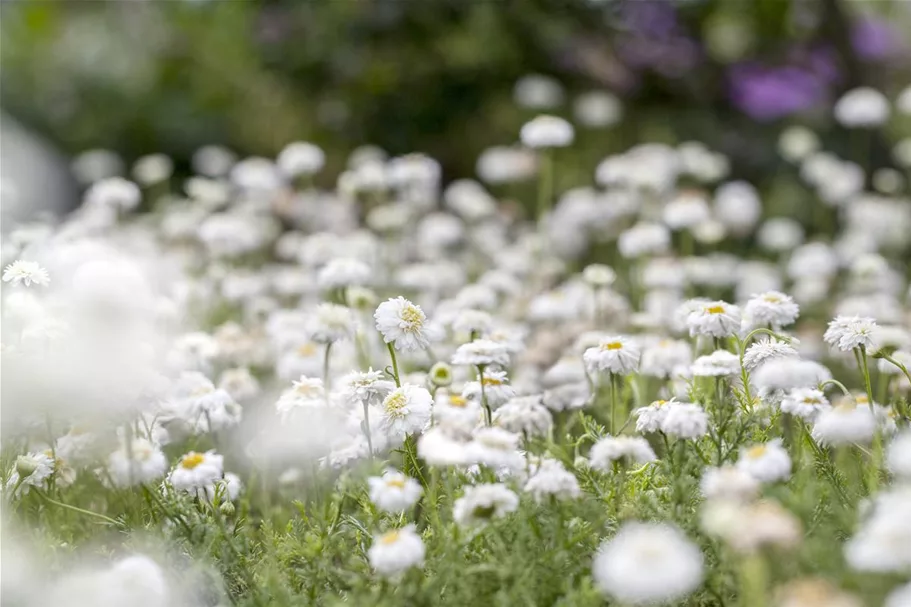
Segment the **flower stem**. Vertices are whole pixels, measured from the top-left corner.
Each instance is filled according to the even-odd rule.
[[[47,502],[62,508],[100,519],[109,524],[121,527],[121,523],[104,515],[54,500],[39,490],[34,491]]]
[[[372,461],[374,457],[369,416],[369,405],[366,399],[363,401],[364,423],[364,431],[369,453],[369,457]]]
[[[324,389],[328,400],[328,394],[330,390],[330,357],[332,342],[328,342],[326,346],[324,354],[323,367],[323,381]]]
[[[616,416],[618,407],[617,398],[618,387],[617,374],[612,372],[609,374],[611,389],[610,425],[610,434],[615,435],[617,427]]]
[[[392,363],[394,379],[395,383],[397,387],[401,387],[399,373],[395,351],[394,347],[392,343],[387,343],[387,347],[389,351]]]
[[[487,398],[483,373],[484,373],[484,365],[477,365],[481,395],[481,399],[485,412],[486,425],[491,426],[492,424],[492,412]]]

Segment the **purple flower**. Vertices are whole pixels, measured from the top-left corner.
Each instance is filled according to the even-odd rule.
[[[885,21],[869,17],[858,20],[854,23],[851,32],[851,41],[854,49],[859,57],[866,60],[877,60],[884,59],[894,56],[903,51],[903,43],[895,28]]]
[[[822,103],[827,97],[827,89],[825,80],[806,68],[792,66],[776,67],[768,67],[753,63],[743,63],[732,67],[728,74],[731,100],[734,105],[754,119],[760,121],[770,121],[799,112],[807,110]]]

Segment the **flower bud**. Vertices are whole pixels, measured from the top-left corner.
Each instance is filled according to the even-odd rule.
[[[448,387],[453,382],[452,369],[450,365],[444,362],[436,362],[430,370],[429,377],[432,384],[438,387]]]

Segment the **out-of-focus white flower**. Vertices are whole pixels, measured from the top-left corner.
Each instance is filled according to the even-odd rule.
[[[378,535],[374,537],[374,542],[368,552],[368,558],[371,565],[378,574],[387,577],[396,577],[412,567],[419,567],[423,565],[425,554],[425,547],[420,537],[416,532],[413,524],[408,526]]]
[[[636,426],[637,432],[646,433],[651,433],[656,432],[661,428],[661,424],[670,406],[678,404],[674,398],[667,400],[657,400],[647,406],[638,408],[632,412],[637,419]]]
[[[834,115],[837,121],[845,127],[874,127],[882,124],[889,118],[890,112],[889,102],[885,96],[877,90],[870,87],[859,87],[848,91],[837,101],[833,109]]]
[[[473,341],[459,346],[453,355],[452,360],[453,365],[487,366],[493,364],[501,367],[505,367],[509,365],[509,352],[503,344],[487,339],[477,339]]]
[[[171,177],[174,168],[173,163],[170,157],[164,154],[151,154],[138,158],[132,167],[132,174],[137,183],[146,186],[157,184],[167,180]]]
[[[889,470],[897,477],[905,481],[911,481],[911,430],[905,429],[893,437],[886,449],[886,463]]]
[[[696,404],[686,403],[669,402],[666,406],[660,424],[660,430],[666,434],[683,439],[695,439],[704,436],[708,431],[708,415],[702,407]]]
[[[836,446],[856,443],[867,444],[872,441],[876,428],[876,420],[869,406],[863,406],[848,402],[819,413],[812,428],[812,436],[819,444]]]
[[[774,482],[789,479],[791,471],[791,459],[786,450],[781,444],[780,440],[776,439],[767,443],[754,445],[748,448],[741,449],[741,453],[736,465],[740,469],[750,474],[762,482]]]
[[[630,259],[663,253],[669,248],[671,242],[670,231],[663,224],[644,221],[640,222],[621,233],[618,240],[618,249],[623,257]]]
[[[744,181],[734,181],[722,185],[716,190],[714,202],[714,216],[734,234],[741,235],[748,233],[752,230],[762,215],[762,205],[759,195],[754,186]]]
[[[402,512],[412,507],[420,498],[423,492],[421,484],[399,472],[392,470],[386,470],[381,477],[368,477],[369,490],[371,502],[381,511],[397,513]]]
[[[747,471],[738,466],[728,464],[717,468],[707,468],[704,472],[700,484],[701,490],[706,499],[713,500],[717,499],[732,500],[747,503],[758,495],[760,488],[760,483],[758,479]]]
[[[672,376],[677,369],[690,367],[692,359],[691,345],[684,341],[663,339],[653,344],[645,346],[642,353],[640,364],[640,372],[644,375],[666,379]]]
[[[522,107],[541,110],[554,108],[563,103],[564,93],[562,85],[555,78],[539,74],[529,74],[519,79],[515,84],[513,93],[515,102]]]
[[[805,127],[799,126],[790,126],[781,133],[778,142],[778,148],[781,155],[790,162],[795,163],[799,162],[815,151],[819,148],[819,139],[815,132]]]
[[[339,257],[331,260],[320,270],[317,276],[317,281],[322,289],[335,289],[369,285],[372,281],[372,275],[371,268],[362,261],[351,258]]]
[[[293,142],[284,147],[277,157],[276,163],[280,171],[286,176],[291,178],[314,175],[321,170],[325,162],[325,155],[322,149],[310,142]]]
[[[574,499],[582,494],[576,477],[563,466],[559,461],[547,458],[543,460],[525,484],[524,491],[531,494],[538,503],[542,502],[551,497],[561,500]]]
[[[523,397],[513,399],[497,409],[493,416],[493,424],[512,432],[530,437],[546,436],[553,424],[553,418],[548,409],[541,404],[540,399],[536,398]]]
[[[828,400],[822,391],[814,388],[795,388],[787,393],[780,403],[780,407],[782,412],[791,414],[807,422],[812,423],[821,412],[828,410],[831,406]]]
[[[602,544],[593,562],[592,571],[596,584],[605,594],[622,603],[637,605],[681,600],[700,585],[703,575],[703,556],[698,547],[684,536],[676,527],[664,524],[625,523],[612,539]]]
[[[555,148],[568,146],[573,143],[574,133],[572,125],[561,117],[546,115],[540,115],[523,125],[520,132],[520,138],[523,144],[530,148]]]
[[[518,496],[504,485],[484,483],[465,487],[464,495],[456,500],[453,507],[453,518],[460,526],[473,526],[487,523],[493,519],[504,517],[518,508],[519,500]]]
[[[741,370],[739,356],[725,350],[717,350],[712,353],[698,358],[692,363],[691,370],[694,377],[723,377],[739,374]]]
[[[134,209],[139,206],[142,196],[140,189],[136,184],[120,177],[110,177],[94,183],[85,193],[85,204],[94,207],[127,211]]]
[[[855,534],[844,546],[845,560],[853,570],[885,573],[893,573],[906,572],[911,566],[911,519],[906,515],[911,509],[911,488],[903,485],[888,491],[882,492],[876,496],[872,509]]]
[[[494,469],[504,468],[513,471],[521,470],[525,465],[525,458],[518,452],[519,435],[501,428],[494,426],[492,427],[481,427],[474,432],[471,442],[466,445],[464,453],[467,461],[487,466]]]
[[[574,117],[578,123],[591,128],[603,128],[615,124],[622,118],[623,108],[620,100],[614,95],[605,91],[591,91],[580,95],[576,98],[573,105]]]
[[[168,481],[176,490],[195,493],[206,488],[222,478],[224,473],[223,464],[223,456],[216,454],[214,450],[203,453],[192,451],[183,456],[168,477]]]
[[[627,463],[637,463],[642,464],[654,461],[657,457],[646,439],[641,437],[619,436],[607,436],[597,441],[593,446],[589,454],[590,467],[606,472],[612,471],[613,462],[620,461]]]
[[[127,445],[125,440],[120,448],[108,457],[106,471],[114,485],[118,487],[127,487],[131,485],[150,483],[162,477],[167,472],[168,464],[166,457],[159,446],[144,438],[135,438]]]

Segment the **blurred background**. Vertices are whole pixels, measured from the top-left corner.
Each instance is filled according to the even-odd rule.
[[[162,151],[173,158],[179,174],[187,172],[192,153],[204,144],[221,143],[241,155],[274,156],[288,141],[310,140],[327,150],[326,185],[330,185],[351,149],[369,142],[397,155],[419,150],[441,161],[445,180],[473,175],[478,154],[490,146],[515,142],[520,125],[538,112],[556,113],[572,119],[580,129],[578,141],[563,160],[573,182],[590,180],[593,167],[604,156],[643,141],[676,142],[697,139],[730,156],[734,175],[760,183],[773,177],[779,161],[774,144],[783,126],[799,122],[832,139],[827,147],[867,168],[891,163],[889,141],[911,132],[908,124],[894,124],[889,138],[875,133],[873,143],[859,150],[831,118],[831,104],[842,92],[864,83],[892,95],[909,83],[911,1],[774,0],[180,0],[158,1],[26,0],[0,3],[0,102],[3,108],[4,174],[17,165],[16,156],[31,153],[68,157],[92,147],[112,149],[128,163],[145,154]],[[47,175],[37,175],[37,187],[49,188]]]

